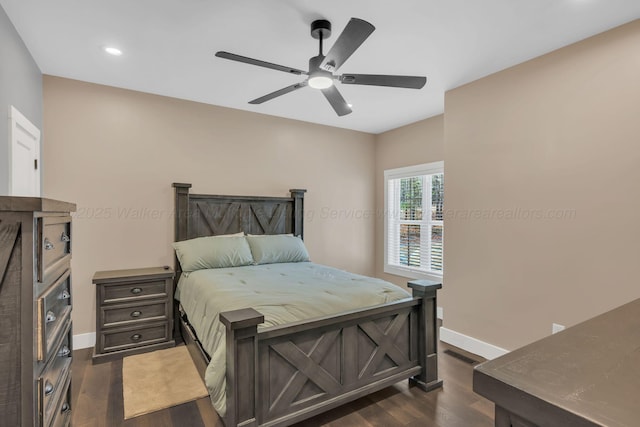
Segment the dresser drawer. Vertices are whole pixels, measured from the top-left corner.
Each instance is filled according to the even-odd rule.
[[[163,323],[153,324],[138,328],[128,328],[125,330],[108,330],[102,331],[100,338],[103,344],[102,349],[105,352],[115,351],[147,345],[161,342],[168,341],[170,336],[169,322],[161,322]]]
[[[72,349],[71,320],[70,318],[69,320],[65,322],[65,329],[59,340],[55,341],[49,353],[48,359],[38,363],[39,367],[42,371],[42,367],[46,365],[45,369],[50,371],[54,359],[72,358]]]
[[[168,288],[170,281],[162,280],[154,280],[150,281],[134,281],[122,283],[105,284],[101,286],[100,305],[105,304],[131,302],[129,301],[140,300],[155,298],[166,298],[170,291]]]
[[[52,426],[55,427],[66,427],[70,425],[71,417],[71,407],[72,403],[71,398],[71,391],[70,387],[71,381],[70,377],[65,386],[64,391],[61,397],[55,412],[55,417]]]
[[[36,218],[37,239],[36,246],[36,259],[37,281],[41,283],[48,283],[55,278],[59,271],[69,265],[71,256],[71,216],[47,216]]]
[[[157,321],[168,320],[169,303],[166,299],[161,301],[151,301],[138,303],[134,303],[114,305],[107,305],[101,308],[102,312],[103,327],[113,327],[131,325],[142,322]]]
[[[59,409],[60,400],[67,398],[65,395],[68,391],[72,358],[70,353],[65,356],[62,345],[57,349],[58,353],[52,358],[47,367],[38,380],[38,389],[40,426],[50,426]]]
[[[70,270],[67,270],[48,290],[37,299],[37,361],[47,361],[54,344],[61,336],[70,320],[71,308],[71,295]]]

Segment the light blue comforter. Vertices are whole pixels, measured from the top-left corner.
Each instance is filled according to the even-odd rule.
[[[214,407],[222,417],[225,413],[225,327],[219,320],[219,312],[251,307],[265,316],[265,321],[259,328],[274,326],[338,313],[359,308],[373,306],[410,297],[409,293],[397,286],[382,280],[354,274],[309,262],[301,262],[200,270],[182,274],[175,293],[204,347],[211,357],[211,361],[206,371],[205,380]]]

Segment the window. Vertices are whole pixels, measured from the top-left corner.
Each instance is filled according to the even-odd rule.
[[[412,278],[431,278],[440,280],[443,272],[443,212],[444,190],[444,162],[436,162],[427,164],[385,171],[385,203],[386,207],[385,224],[385,272]]]

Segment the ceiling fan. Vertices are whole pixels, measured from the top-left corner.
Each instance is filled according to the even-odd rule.
[[[331,35],[331,23],[326,20],[314,20],[311,25],[311,36],[319,41],[319,55],[309,58],[309,70],[305,71],[293,68],[221,51],[216,53],[217,57],[272,69],[298,75],[308,75],[307,80],[291,85],[250,101],[249,104],[260,104],[293,91],[308,86],[321,90],[328,101],[339,116],[343,116],[352,112],[350,106],[344,99],[334,84],[334,80],[346,84],[367,85],[419,89],[425,85],[427,77],[413,76],[358,74],[334,74],[373,32],[376,28],[368,22],[357,18],[351,18],[343,31],[327,54],[323,55],[323,41]]]

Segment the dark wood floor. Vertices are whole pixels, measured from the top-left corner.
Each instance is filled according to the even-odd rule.
[[[442,389],[426,393],[414,387],[409,387],[405,381],[296,425],[296,427],[317,427],[321,426],[342,427],[493,427],[493,404],[471,391],[473,363],[451,354],[451,350],[459,351],[444,344],[440,348],[440,377],[445,381]],[[72,392],[74,401],[72,427],[126,426],[131,427],[200,427],[223,427],[222,423],[212,407],[208,397],[160,411],[128,420],[123,420],[122,376],[122,360],[95,365],[91,364],[91,349],[74,351]]]

